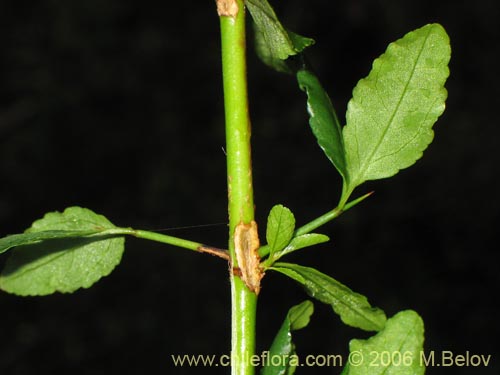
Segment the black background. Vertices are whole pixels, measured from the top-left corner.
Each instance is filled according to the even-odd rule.
[[[218,21],[213,1],[181,2],[139,2],[111,0],[54,1],[1,1],[0,12],[0,235],[20,232],[45,213],[78,204],[105,215],[117,225],[153,229],[226,222],[225,163]],[[375,196],[321,230],[333,239],[330,244],[292,255],[288,259],[318,268],[365,295],[390,315],[407,308],[418,310],[426,324],[426,350],[493,355],[490,367],[428,368],[427,374],[498,374],[499,365],[497,306],[499,287],[498,247],[496,239],[499,207],[498,190],[499,26],[500,6],[494,1],[463,2],[432,0],[389,1],[348,0],[343,2],[293,0],[272,2],[286,26],[318,41],[308,55],[342,119],[354,84],[369,72],[372,60],[384,51],[388,43],[429,22],[441,22],[450,34],[453,51],[446,112],[435,127],[435,140],[420,162],[390,179],[365,184],[356,193],[375,190]],[[230,325],[229,287],[226,263],[217,259],[129,238],[123,262],[113,273],[86,291],[40,298],[22,298],[0,293],[0,374],[70,373],[75,374],[105,374],[125,371],[157,373],[228,373],[228,368],[173,368],[170,354],[223,354],[229,351]],[[304,97],[291,77],[270,71],[257,60],[250,46],[248,71],[253,128],[253,150],[257,216],[262,231],[268,211],[277,202],[292,208],[300,225],[332,208],[338,198],[340,180],[308,130]],[[258,350],[266,350],[289,307],[307,298],[298,286],[278,274],[266,275],[259,303]],[[347,353],[348,339],[367,335],[343,326],[327,306],[318,304],[309,328],[295,334],[299,355]],[[166,232],[219,246],[225,246],[227,226],[223,225]],[[340,373],[340,368],[298,369],[299,373]]]

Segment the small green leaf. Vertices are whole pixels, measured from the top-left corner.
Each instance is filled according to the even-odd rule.
[[[290,242],[293,236],[295,225],[295,219],[293,213],[287,208],[281,205],[275,205],[271,210],[268,216],[267,222],[266,235],[267,244],[270,246],[270,253],[271,255],[277,251],[284,249]]]
[[[342,133],[341,127],[329,97],[314,74],[307,70],[300,70],[297,74],[297,78],[299,86],[308,96],[307,107],[310,118],[309,123],[319,145],[327,157],[331,161],[343,178],[347,181],[348,177]]]
[[[285,73],[292,74],[292,70],[290,69],[286,61],[277,57],[272,51],[270,46],[266,41],[264,33],[254,24],[254,41],[255,51],[260,60],[266,65],[277,71],[281,73]]]
[[[267,0],[246,0],[245,3],[254,21],[256,52],[263,62],[281,72],[290,72],[287,66],[284,62],[287,58],[301,52],[307,47],[313,44],[314,40],[302,36],[286,30],[278,19],[274,11]]]
[[[380,331],[384,327],[386,320],[385,313],[380,309],[372,307],[365,296],[359,294],[354,292],[346,286],[315,269],[288,263],[277,263],[269,269],[283,273],[301,284],[310,296],[324,303],[331,305],[333,309],[340,317],[345,324],[368,331]]]
[[[288,316],[290,323],[290,329],[294,331],[299,330],[306,327],[310,323],[310,318],[314,310],[314,306],[312,302],[306,300],[300,304],[292,307],[289,311]]]
[[[295,306],[290,309],[280,329],[274,339],[269,352],[270,363],[265,362],[260,375],[279,375],[292,374],[294,365],[295,348],[292,340],[292,336],[291,332],[304,328],[309,324],[310,318],[313,313],[314,309],[313,303],[309,301],[305,301],[300,304]]]
[[[88,288],[102,277],[107,275],[114,269],[121,259],[124,247],[124,238],[114,236],[98,236],[75,238],[46,238],[41,242],[29,245],[20,246],[13,250],[0,276],[0,288],[10,293],[21,295],[45,295],[57,292],[72,292],[80,288]],[[67,208],[63,213],[58,212],[48,213],[42,219],[35,221],[25,234],[33,234],[40,233],[43,238],[47,233],[68,232],[95,232],[115,228],[104,216],[98,215],[88,209],[77,207]]]
[[[306,48],[312,46],[315,42],[313,39],[300,35],[289,30],[287,30],[288,35],[290,39],[292,42],[294,49],[296,53],[300,53],[304,51],[305,49]]]
[[[267,0],[245,0],[245,4],[251,15],[255,23],[256,28],[262,33],[262,36],[271,54],[278,59],[284,60],[297,53],[291,40],[287,32],[278,19],[273,9]]]
[[[323,234],[309,233],[311,234],[306,234],[298,236],[293,238],[287,246],[281,251],[274,255],[276,259],[280,258],[285,255],[300,249],[312,246],[329,241],[329,237]]]
[[[356,359],[356,363],[353,362],[341,373],[347,375],[423,375],[425,372],[425,367],[421,360],[421,353],[423,352],[424,330],[424,326],[421,318],[416,312],[409,310],[400,312],[391,318],[387,320],[385,327],[381,332],[366,340],[353,339],[350,343],[350,353],[356,353],[356,357],[352,357],[351,361]]]
[[[408,167],[416,162],[433,139],[432,127],[444,110],[447,93],[444,84],[449,74],[448,64],[451,54],[449,39],[443,27],[437,24],[430,24],[409,33],[399,40],[390,44],[385,53],[374,61],[372,70],[367,77],[359,81],[353,92],[353,97],[349,103],[347,113],[347,124],[344,128],[343,135],[347,158],[348,172],[352,189],[365,181],[390,177],[400,170]]]

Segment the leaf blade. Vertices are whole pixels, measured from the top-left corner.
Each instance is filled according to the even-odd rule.
[[[293,370],[289,367],[293,366],[290,360],[295,353],[295,348],[292,339],[292,332],[306,327],[309,324],[310,318],[314,311],[314,307],[311,301],[306,300],[300,304],[292,307],[289,311],[271,345],[269,352],[269,358],[280,358],[279,364],[275,365],[265,363],[261,371],[261,375],[282,375],[292,373]]]
[[[273,9],[267,0],[245,0],[245,4],[253,19],[257,28],[262,32],[263,37],[271,52],[276,58],[283,60],[297,53],[287,32],[278,19]]]
[[[304,248],[312,246],[329,241],[329,237],[325,235],[321,234],[313,233],[306,234],[294,237],[285,248],[276,255],[280,258],[285,255]]]
[[[418,314],[410,309],[399,313],[387,320],[385,328],[380,332],[374,336],[366,340],[353,339],[350,343],[350,352],[360,353],[358,358],[363,358],[364,360],[356,366],[352,365],[345,369],[341,374],[350,375],[381,375],[385,374],[410,375],[423,375],[425,372],[425,365],[421,363],[420,356],[423,351],[424,333],[424,326],[422,320]],[[373,352],[379,355],[379,360],[375,362],[367,359],[374,359]],[[382,358],[382,354],[390,354],[385,356]]]
[[[387,178],[410,166],[416,162],[433,139],[432,126],[444,111],[447,94],[444,84],[449,74],[448,65],[451,52],[448,36],[442,26],[435,24],[430,24],[407,34],[396,42],[390,44],[385,53],[374,61],[372,70],[367,77],[359,81],[353,92],[353,97],[349,103],[347,113],[347,123],[343,131],[344,142],[346,149],[348,170],[353,188],[368,180]]]
[[[20,295],[46,295],[56,292],[69,293],[81,288],[87,288],[103,277],[107,275],[120,263],[124,247],[124,238],[113,236],[94,236],[92,237],[70,238],[72,237],[47,239],[41,242],[19,246],[12,252],[0,276],[0,289],[12,293]],[[102,231],[116,227],[103,216],[98,215],[87,209],[76,207],[71,207],[62,212],[54,212],[46,214],[42,219],[35,221],[25,233],[36,233],[56,231],[76,231],[78,227],[81,232],[94,230],[98,228]]]
[[[307,103],[307,108],[309,115],[309,123],[312,131],[315,136],[320,147],[346,182],[348,179],[348,175],[342,130],[336,114],[328,95],[321,85],[317,77],[310,71],[303,69],[297,72],[297,79],[300,89],[305,92],[308,98]]]
[[[36,232],[27,232],[19,234],[15,234],[4,237],[0,239],[0,254],[14,247],[33,244],[42,241],[46,240],[67,238],[80,237],[98,233],[103,230],[97,229],[95,230],[88,230],[84,231],[72,230],[51,230]]]
[[[271,210],[268,216],[266,231],[266,237],[267,243],[270,247],[270,255],[285,248],[290,242],[293,236],[295,227],[295,218],[292,212],[287,208],[281,205],[275,205]]]
[[[285,62],[286,59],[301,52],[310,45],[314,44],[314,40],[286,30],[277,17],[273,9],[267,0],[246,0],[245,3],[254,21],[255,46],[257,55],[267,65],[280,72],[290,73],[290,70]]]
[[[366,297],[355,292],[331,277],[322,273],[315,269],[294,264],[279,262],[269,269],[283,273],[301,284],[309,295],[323,303],[331,305],[333,309],[340,317],[345,324],[368,331],[380,331],[384,327],[386,320],[385,314],[381,309],[372,307],[369,303]]]

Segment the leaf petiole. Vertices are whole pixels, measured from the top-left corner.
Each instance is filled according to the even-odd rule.
[[[227,250],[205,245],[201,243],[180,238],[146,230],[140,230],[129,228],[113,228],[100,233],[97,235],[130,235],[139,238],[167,244],[190,250],[207,253],[229,261],[229,255]]]

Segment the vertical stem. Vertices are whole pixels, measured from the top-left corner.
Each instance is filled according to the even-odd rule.
[[[238,266],[235,253],[234,235],[236,226],[241,223],[248,224],[254,220],[254,209],[250,141],[251,129],[248,108],[246,68],[245,11],[243,0],[217,0],[218,9],[220,17],[224,97],[226,130],[227,173],[229,224],[229,250],[233,268]],[[255,324],[257,297],[255,293],[249,290],[241,278],[231,273],[232,325],[232,375],[254,375],[254,370],[249,360],[255,352]]]
[[[240,222],[248,223],[254,219],[253,189],[252,178],[250,140],[251,130],[248,109],[246,65],[245,14],[242,0],[238,0],[240,10],[235,18],[225,16],[221,16],[221,31],[224,97],[226,130],[226,143],[230,225],[233,229]]]

